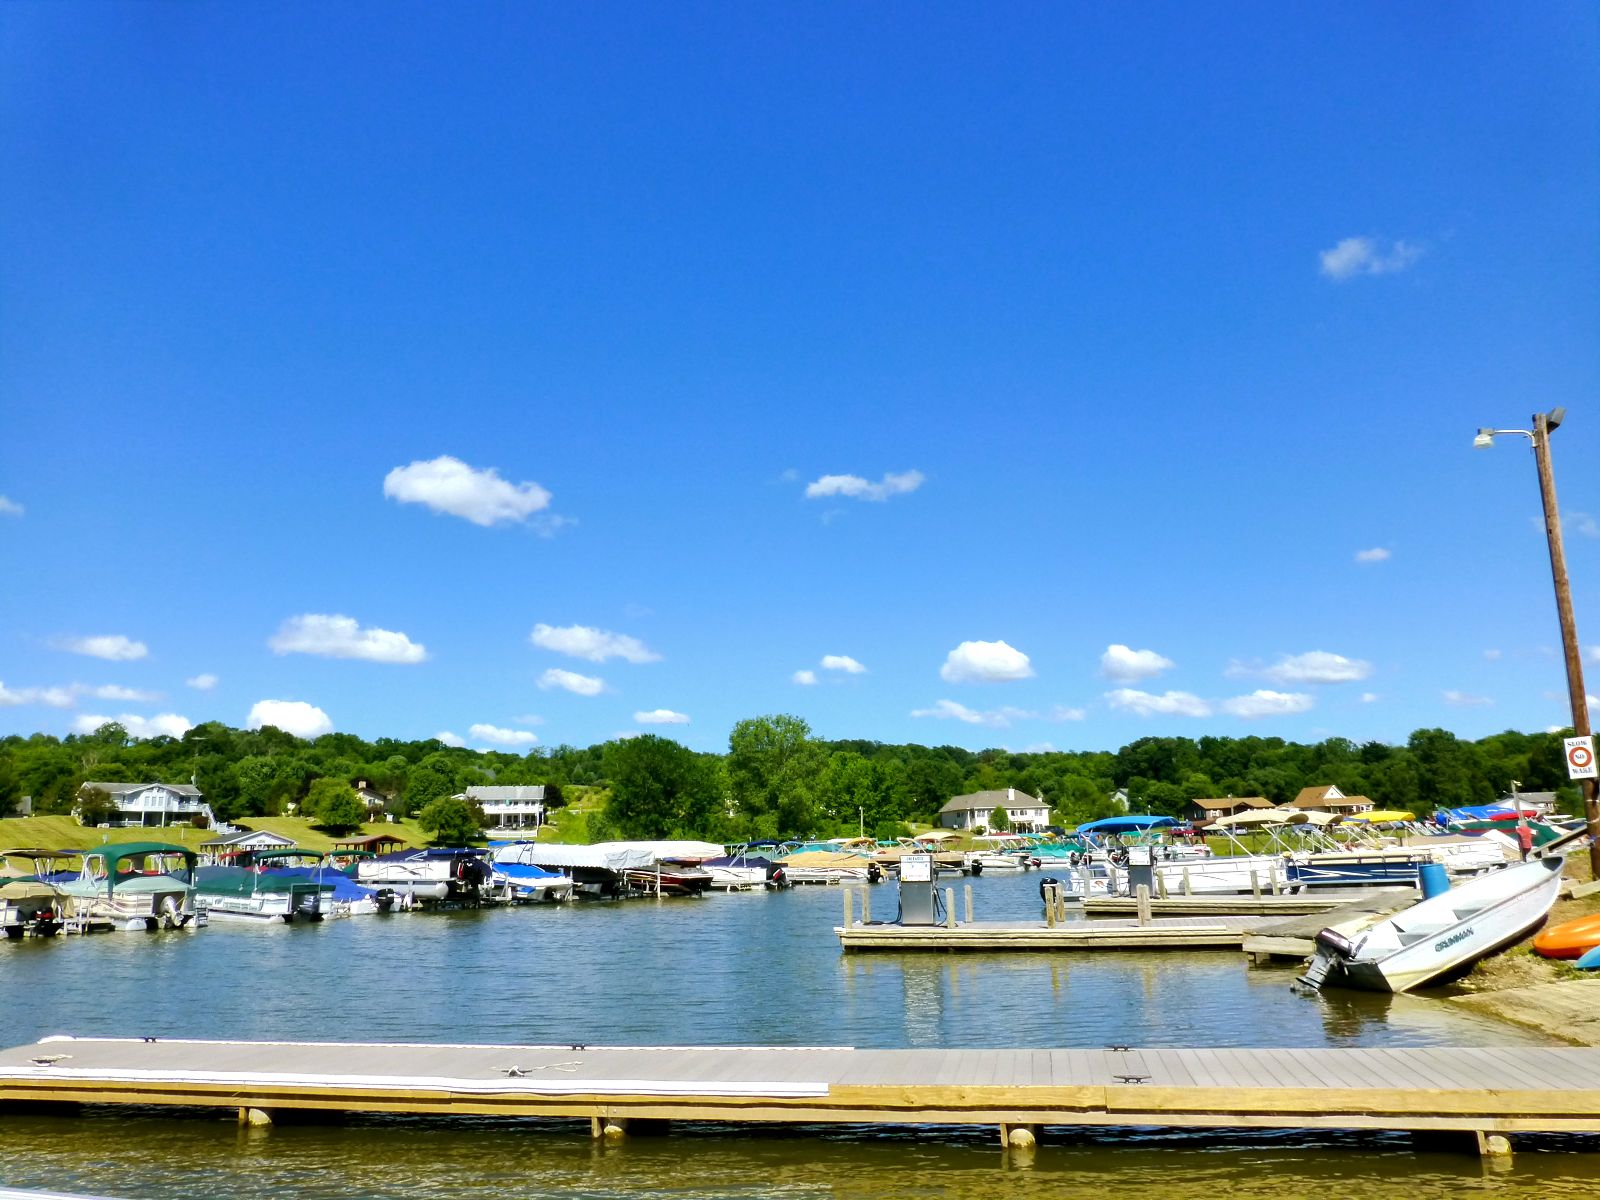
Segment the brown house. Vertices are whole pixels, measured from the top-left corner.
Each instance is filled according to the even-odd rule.
[[[1283,806],[1290,809],[1323,811],[1343,816],[1373,810],[1375,803],[1365,796],[1345,796],[1334,784],[1303,788],[1294,800]]]
[[[1209,821],[1247,809],[1260,809],[1273,807],[1272,802],[1264,797],[1257,796],[1237,797],[1230,796],[1225,798],[1197,798],[1189,802],[1189,814],[1191,819]]]

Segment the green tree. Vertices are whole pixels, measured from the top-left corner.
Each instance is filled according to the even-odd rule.
[[[823,763],[823,751],[803,719],[790,715],[773,715],[739,721],[731,733],[727,767],[731,794],[735,808],[751,832],[769,836],[811,833],[816,824],[815,789]]]
[[[709,836],[716,821],[721,798],[714,766],[675,741],[651,734],[608,742],[601,764],[612,785],[604,809],[608,824],[624,837],[647,839],[677,836]]]
[[[336,778],[325,777],[314,780],[307,795],[306,807],[322,827],[334,833],[343,833],[358,828],[366,818],[365,806],[348,783]]]
[[[463,845],[479,837],[485,821],[482,810],[464,800],[451,796],[439,796],[423,807],[418,817],[418,823],[426,831],[432,834],[435,845]]]
[[[112,822],[118,815],[119,811],[109,795],[103,789],[86,787],[79,793],[78,818],[81,825],[92,827]]]
[[[991,812],[989,820],[989,827],[991,832],[1005,832],[1010,830],[1009,816],[1004,806],[998,805]]]

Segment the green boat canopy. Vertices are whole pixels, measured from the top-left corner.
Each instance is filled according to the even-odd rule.
[[[136,842],[132,843],[108,843],[78,853],[82,855],[102,855],[109,866],[129,858],[134,858],[150,855],[181,855],[189,866],[194,866],[198,860],[198,853],[184,846],[152,842]]]

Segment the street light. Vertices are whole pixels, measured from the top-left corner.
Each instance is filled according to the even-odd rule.
[[[1553,580],[1564,652],[1574,733],[1582,737],[1591,733],[1587,700],[1567,569],[1549,445],[1549,434],[1561,425],[1566,409],[1559,407],[1547,413],[1534,413],[1532,430],[1479,428],[1473,444],[1477,449],[1490,447],[1497,436],[1521,436],[1529,439],[1536,459]],[[1600,807],[1594,778],[1582,780],[1587,830],[1591,836],[1590,859],[1596,878],[1600,878]]]

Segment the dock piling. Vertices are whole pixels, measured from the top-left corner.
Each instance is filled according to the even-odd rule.
[[[1182,869],[1182,890],[1185,897],[1193,897],[1192,881],[1189,868],[1186,864]]]
[[[852,927],[854,914],[853,897],[853,888],[846,887],[841,889],[843,901],[843,926],[848,929]]]
[[[1137,921],[1140,926],[1147,926],[1151,920],[1151,900],[1149,888],[1144,884],[1139,884],[1136,890],[1137,910]]]
[[[870,902],[870,889],[864,888],[861,891],[861,924],[866,925],[871,923]]]
[[[1257,870],[1252,869],[1250,873],[1251,891],[1254,898],[1259,899],[1261,895],[1261,890],[1259,876]]]
[[[954,887],[948,887],[944,889],[946,920],[946,928],[955,929],[957,924]]]
[[[964,911],[965,921],[969,924],[973,923],[974,919],[973,892],[971,883],[963,885],[964,899]]]

